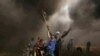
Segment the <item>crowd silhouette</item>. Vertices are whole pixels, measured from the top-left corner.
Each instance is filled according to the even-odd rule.
[[[42,39],[41,39],[39,36],[35,42],[34,39],[35,38],[32,38],[29,44],[28,44],[26,49],[28,50],[24,51],[24,52],[23,56],[100,56],[91,52],[91,42],[89,41],[87,41],[85,48],[84,48],[80,46],[75,47],[73,43],[73,40],[75,39],[70,39],[67,44],[67,45],[64,50],[62,50],[62,46],[63,40],[62,40],[67,34],[68,36],[68,32],[69,33],[71,29],[69,29],[69,30],[62,33],[62,34],[59,32],[54,33],[56,34],[52,34],[50,31],[49,33],[48,37],[49,35],[49,39],[46,41]],[[65,50],[67,51],[64,51]],[[62,53],[64,54],[61,54]]]
[[[63,56],[91,56],[91,42],[89,41],[86,43],[86,48],[82,48],[81,46],[76,47],[73,45],[73,39],[70,39],[69,42],[67,44],[66,50],[68,51],[64,52],[63,50],[61,50],[62,47],[61,47],[61,39],[57,40],[55,45],[53,42],[52,43],[45,43],[43,39],[41,39],[38,37],[38,39],[36,40],[36,42],[33,42],[34,41],[33,39],[31,41],[30,44],[27,46],[27,50],[26,51],[28,51],[26,52],[27,54],[24,53],[24,55],[23,56],[62,56],[62,54],[59,54],[63,52],[65,53],[65,55],[63,55]],[[49,45],[54,45],[55,46],[54,49],[52,48],[53,49],[53,53],[51,53],[49,54],[49,52],[52,52],[47,50]],[[84,49],[86,49],[84,50]],[[33,43],[32,42],[33,42]],[[59,43],[60,42],[60,43]],[[49,45],[48,45],[49,44]]]

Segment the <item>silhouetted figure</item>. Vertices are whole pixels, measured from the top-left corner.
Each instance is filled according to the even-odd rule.
[[[67,48],[68,52],[72,51],[73,47],[73,39],[70,39],[67,45]]]
[[[90,53],[88,52],[90,52],[91,42],[89,41],[88,40],[86,48],[86,52]]]
[[[47,47],[47,41],[43,41],[43,49],[42,50],[44,51],[43,56],[45,56]]]
[[[38,41],[37,39],[35,46],[36,50],[36,56],[42,56],[41,51],[41,49],[43,45],[43,40],[38,37]]]
[[[89,40],[86,45],[86,56],[90,56],[90,54],[91,42]]]
[[[83,55],[82,52],[82,48],[81,47],[77,47],[76,50],[76,56],[82,56]]]
[[[70,56],[73,54],[73,39],[70,39],[67,45],[67,55]]]
[[[56,32],[55,37],[57,42],[56,45],[54,53],[55,53],[55,56],[59,56],[60,51],[62,42],[61,36],[60,38],[59,34],[60,36],[60,32]]]
[[[29,50],[29,56],[34,56],[34,38],[32,38],[31,41],[28,46]]]
[[[65,31],[61,34],[60,32],[56,32],[55,37],[57,41],[55,51],[55,56],[60,56],[62,46],[63,40],[64,37],[67,36],[71,29],[67,30],[69,31]]]

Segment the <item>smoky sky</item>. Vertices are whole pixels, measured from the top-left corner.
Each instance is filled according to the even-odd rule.
[[[41,20],[41,16],[40,15],[37,11],[35,7],[36,4],[32,4],[30,0],[29,2],[25,1],[26,2],[20,1],[20,2],[15,0],[11,1],[13,0],[1,0],[0,3],[0,42],[1,40],[0,45],[1,49],[0,51],[7,52],[16,52],[18,49],[20,53],[23,45],[24,48],[25,44],[27,44],[30,38],[38,32],[40,26],[41,28],[43,23]],[[28,7],[29,6],[31,7]]]
[[[0,52],[0,56],[6,55],[11,56],[15,56],[16,53],[16,56],[19,56],[20,53],[22,53],[25,46],[26,45],[29,43],[31,38],[34,37],[38,37],[39,30],[40,30],[44,23],[43,20],[43,18],[38,10],[42,8],[40,8],[38,7],[42,4],[39,4],[43,1],[37,0],[0,0],[0,49],[1,47]],[[44,6],[47,8],[45,9],[43,10],[49,11],[46,13],[51,14],[52,14],[54,10],[54,9],[51,7],[56,4],[53,3],[53,0],[52,1],[50,0],[50,4],[48,1],[45,1],[45,3],[48,2],[47,4],[49,5]],[[48,6],[49,9],[47,9]],[[44,3],[43,6],[45,5]],[[52,3],[53,5],[51,5]],[[9,54],[10,53],[12,54]]]
[[[93,44],[93,46],[98,46],[96,47],[100,46],[98,42],[100,41],[97,39],[100,39],[99,36],[100,35],[99,33],[100,31],[99,30],[100,26],[99,28],[100,24],[99,21],[100,23],[100,17],[98,16],[100,16],[99,12],[100,8],[99,10],[100,6],[99,4],[100,2],[99,0],[83,0],[85,1],[81,0],[80,1],[76,6],[71,8],[70,11],[70,16],[74,21],[72,28],[76,30],[74,30],[70,33],[72,33],[72,35],[70,34],[69,36],[77,41],[74,41],[81,45],[82,43],[84,46],[87,41],[91,41]]]
[[[22,51],[22,50],[26,44],[28,44],[31,38],[32,37],[36,37],[41,36],[46,35],[46,34],[44,33],[48,31],[45,30],[44,24],[45,25],[43,21],[43,18],[40,13],[40,6],[43,1],[43,5],[45,8],[43,9],[47,12],[48,16],[50,16],[54,14],[59,8],[61,8],[60,4],[61,5],[62,4],[61,1],[63,0],[0,0],[0,49],[1,47],[0,52],[3,53],[11,53],[11,55],[9,54],[6,55],[10,56],[14,54],[17,54],[17,55],[15,56],[21,56],[17,53],[21,53]],[[71,5],[69,10],[70,12],[69,14],[71,19],[74,21],[72,25],[70,26],[72,26],[72,30],[66,38],[65,36],[64,44],[66,44],[69,39],[73,38],[76,45],[77,44],[81,45],[81,44],[85,45],[86,42],[90,40],[91,42],[92,40],[93,45],[98,47],[99,46],[100,46],[99,42],[98,44],[100,37],[99,39],[100,33],[100,10],[99,12],[100,8],[100,1],[98,0],[80,0],[77,5],[73,7],[73,5],[71,8]],[[3,56],[2,53],[1,55]],[[43,32],[44,30],[45,32]]]
[[[69,34],[69,35],[64,38],[64,45],[66,45],[66,43],[67,43],[69,39],[74,39],[74,45],[80,45],[85,46],[87,41],[91,41],[93,47],[99,47],[100,46],[99,41],[100,37],[99,39],[100,33],[100,28],[99,30],[100,26],[99,28],[100,24],[100,19],[99,15],[100,17],[99,10],[100,6],[99,5],[100,1],[98,0],[77,0],[78,2],[78,3],[74,5],[74,1],[72,5],[70,5],[69,10],[69,15],[66,15],[71,17],[69,18],[73,20],[72,26],[71,24],[72,30]],[[61,26],[55,26],[54,29],[55,30],[59,29],[59,31],[64,30],[62,29],[68,28],[67,24],[65,28],[62,28],[63,23],[62,25],[62,23],[53,23],[51,24],[59,25]],[[63,0],[58,3],[61,5],[63,4],[61,2],[67,3],[65,5],[68,3],[64,0]],[[59,15],[55,21],[54,19],[54,22],[56,22],[60,17]],[[57,8],[55,13],[58,12],[58,15],[60,11],[59,10],[59,9],[58,10]],[[58,8],[62,8],[64,7],[62,7],[58,5]],[[63,21],[63,20],[64,19],[60,20]],[[74,0],[70,1],[71,2]],[[66,16],[65,18],[67,19]],[[68,24],[70,23],[65,23]],[[56,14],[52,14],[54,15]],[[52,19],[51,17],[50,19]]]

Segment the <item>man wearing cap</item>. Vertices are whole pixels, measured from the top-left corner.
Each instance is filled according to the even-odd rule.
[[[63,40],[62,40],[67,34],[68,36],[69,31],[70,33],[71,28],[67,31],[65,31],[61,34],[58,30],[55,35],[57,43],[56,42],[55,53],[54,51],[55,55],[56,56],[60,56],[61,51],[60,53],[61,49],[61,48]]]

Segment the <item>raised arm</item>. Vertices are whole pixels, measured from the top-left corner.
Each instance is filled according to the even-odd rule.
[[[48,25],[47,24],[48,36],[50,39],[52,35],[52,33],[50,31],[50,29]]]
[[[68,31],[64,31],[62,35],[61,34],[61,38],[63,38],[68,35],[68,34],[71,30],[72,29],[71,27]]]

